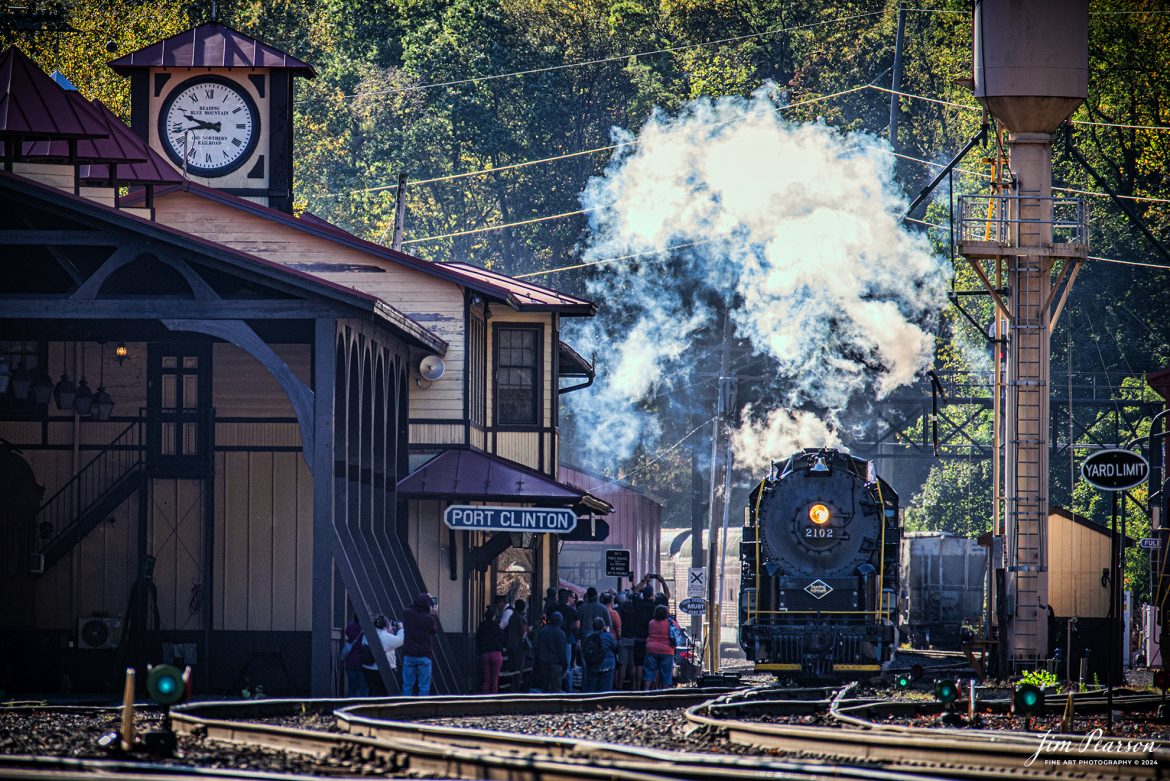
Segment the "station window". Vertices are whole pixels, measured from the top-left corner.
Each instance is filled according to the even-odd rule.
[[[497,326],[495,334],[496,367],[494,396],[495,402],[495,425],[500,426],[538,426],[540,411],[540,372],[541,330],[539,326]]]

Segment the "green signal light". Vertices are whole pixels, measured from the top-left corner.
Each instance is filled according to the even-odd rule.
[[[183,698],[185,688],[182,674],[176,667],[169,665],[162,665],[151,668],[146,685],[148,695],[157,703],[164,705],[170,705],[178,702]]]
[[[905,689],[909,688],[912,682],[912,679],[910,675],[904,673],[898,675],[896,679],[896,686],[900,689]]]
[[[1042,711],[1044,706],[1044,694],[1040,688],[1032,684],[1022,684],[1016,689],[1014,700],[1015,709],[1018,715],[1033,715]]]
[[[959,698],[959,688],[956,682],[950,679],[945,679],[937,682],[935,688],[935,693],[936,699],[945,704],[950,704]]]

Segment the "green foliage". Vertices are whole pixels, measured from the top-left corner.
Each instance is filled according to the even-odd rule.
[[[913,500],[905,515],[906,528],[912,531],[942,531],[966,537],[975,537],[990,530],[992,525],[991,500],[991,463],[986,460],[947,460],[934,465],[921,491]]]
[[[1031,684],[1039,687],[1043,689],[1056,687],[1059,681],[1058,677],[1056,674],[1043,669],[1038,669],[1023,672],[1016,685]]]

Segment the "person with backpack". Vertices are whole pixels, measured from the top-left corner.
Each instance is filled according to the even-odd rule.
[[[582,650],[586,671],[585,692],[599,692],[612,690],[618,644],[601,616],[593,619],[592,630],[582,641]]]
[[[654,608],[653,619],[649,622],[645,649],[643,689],[667,689],[673,686],[673,671],[675,660],[675,639],[671,631],[671,622],[667,605],[659,604]]]

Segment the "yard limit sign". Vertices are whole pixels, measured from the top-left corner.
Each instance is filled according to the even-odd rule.
[[[1118,534],[1118,493],[1134,488],[1146,481],[1149,474],[1149,462],[1139,453],[1124,449],[1106,449],[1092,453],[1083,460],[1081,467],[1081,476],[1086,482],[1100,490],[1110,492],[1112,499],[1110,571],[1110,624],[1108,650],[1108,725],[1111,731],[1113,722],[1113,699],[1115,646],[1119,632],[1121,581],[1120,541]]]

